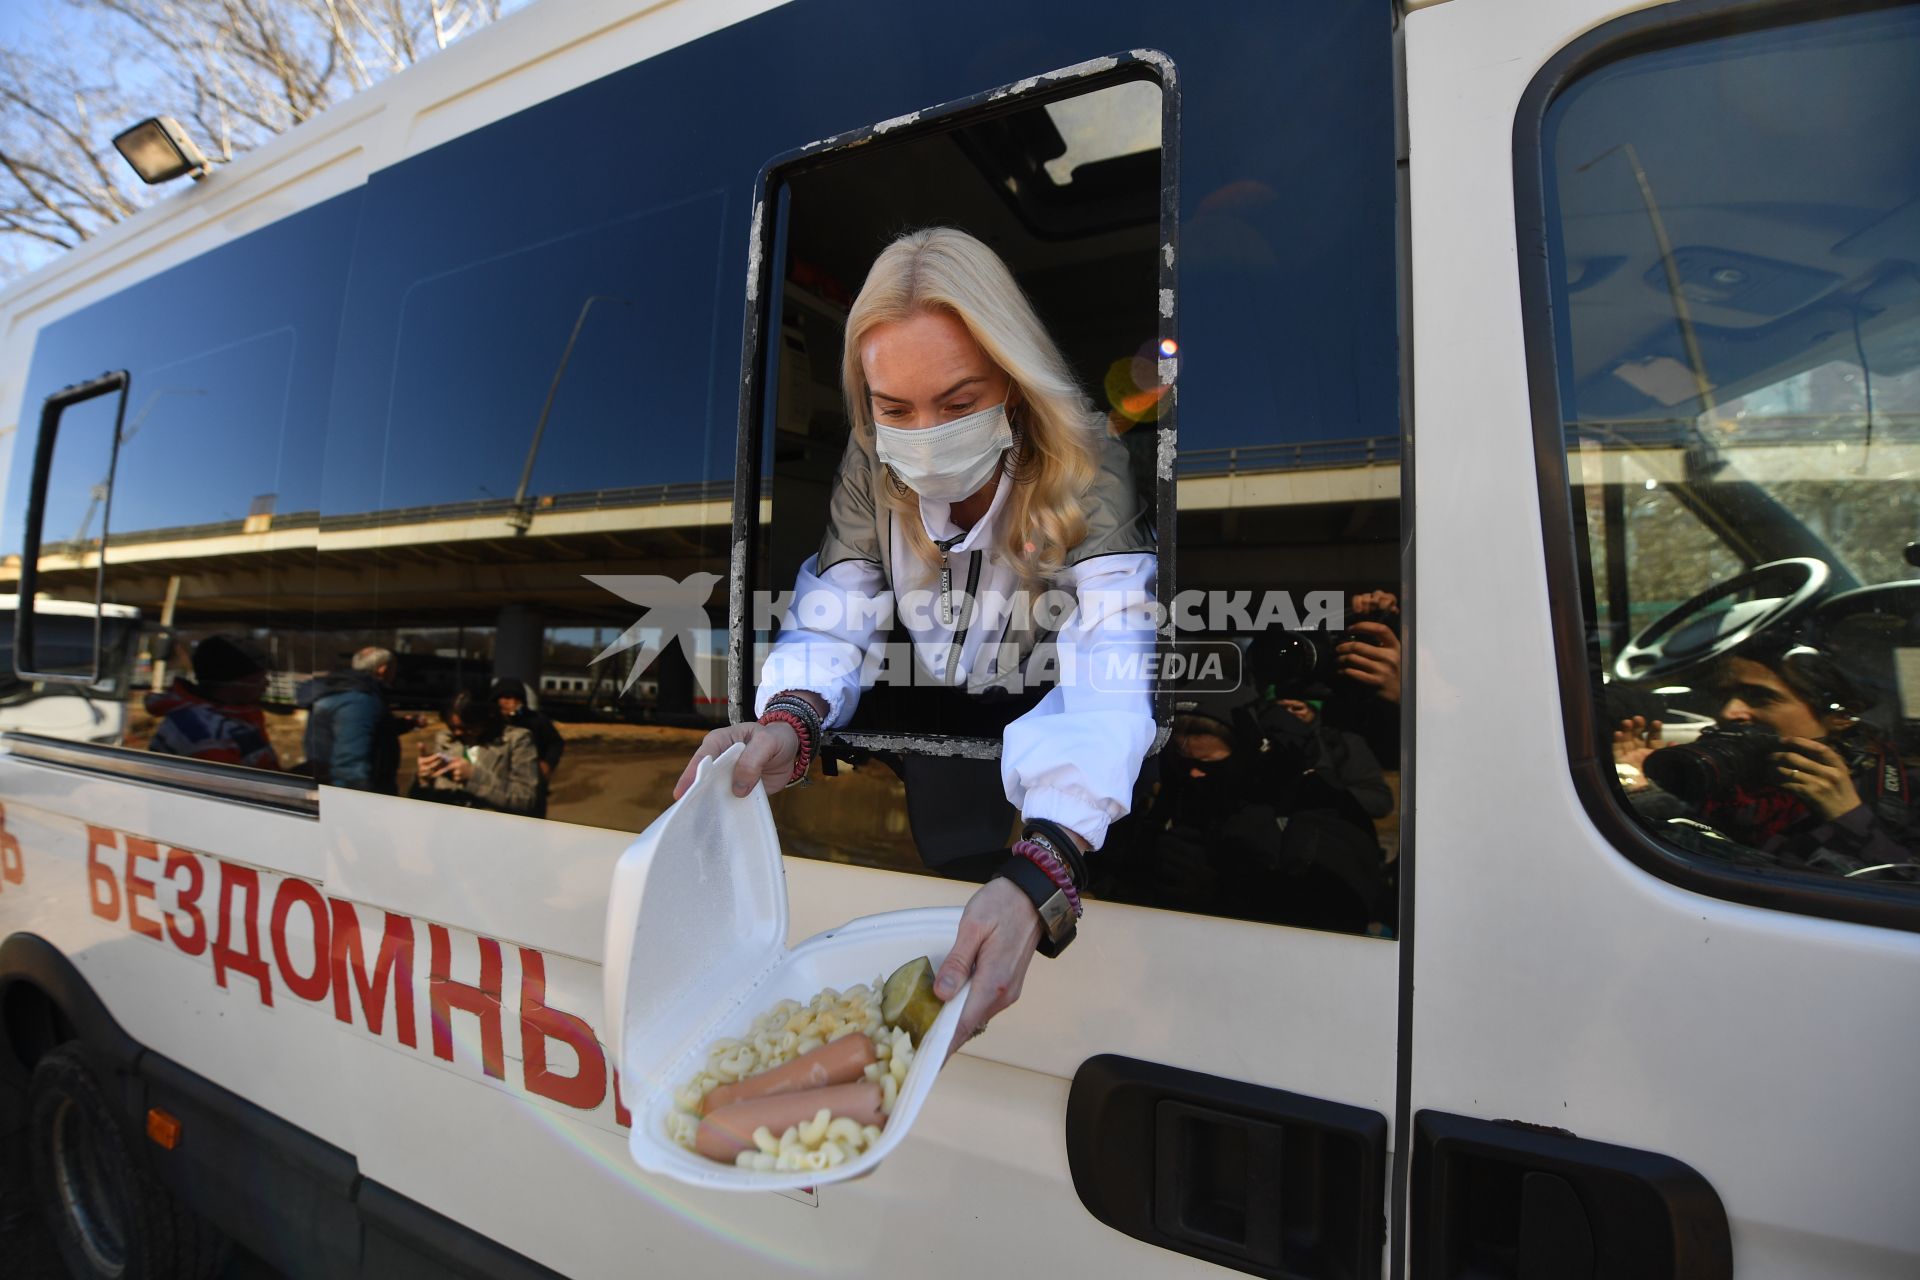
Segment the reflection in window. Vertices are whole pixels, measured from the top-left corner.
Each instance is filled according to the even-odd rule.
[[[60,416],[49,474],[41,540],[43,555],[57,550],[75,558],[99,551],[105,540],[114,455],[115,425],[120,409],[118,396],[98,396],[66,407]],[[79,598],[92,599],[93,579],[88,574],[82,582],[76,574],[76,583],[43,583],[43,589],[57,594],[66,588],[84,592]]]
[[[268,516],[254,527],[271,527],[279,510],[283,445],[281,424],[285,418],[296,333],[285,327],[158,367],[136,370],[120,441],[121,474],[113,493],[111,539],[117,546],[129,545],[130,536],[202,526],[229,525],[244,533],[249,516]],[[311,500],[303,517],[311,525]]]
[[[439,245],[355,298],[369,358],[388,379],[375,395],[349,390],[362,413],[336,414],[331,427],[321,524],[313,721],[325,725],[361,698],[382,725],[380,769],[361,774],[352,744],[309,733],[315,771],[334,783],[440,803],[638,831],[659,814],[700,734],[725,717],[725,640],[717,642],[731,525],[731,475],[711,476],[716,274],[726,202],[714,190],[663,201],[655,174],[621,171],[626,212],[582,226],[568,200],[542,201],[543,225],[520,226],[511,211],[526,192],[491,191],[487,210],[425,176],[406,165],[372,198],[371,225],[392,230],[443,217],[477,228],[487,244]],[[693,582],[693,622],[668,633],[644,623],[651,607],[641,581]]]
[[[101,683],[91,690],[28,681],[0,697],[0,727],[254,768],[296,769],[305,756],[296,690],[315,667],[310,637],[321,437],[354,204],[346,197],[295,215],[80,310],[41,332],[27,390],[30,409],[59,387],[113,367],[129,371],[115,458],[112,412],[103,401],[76,406],[63,417],[46,496],[38,586],[59,604],[43,606],[39,642],[67,650],[76,628],[93,625],[95,576],[100,567]],[[24,511],[27,467],[13,468],[8,510]],[[18,553],[19,523],[8,528],[8,552]]]
[[[37,600],[31,605],[35,630],[31,672],[55,678],[47,681],[18,677],[12,660],[18,596],[6,598],[6,711],[0,718],[8,726],[40,732],[74,728],[84,740],[102,742],[119,728],[118,717],[90,714],[76,719],[75,713],[98,698],[125,692],[127,611],[99,608],[104,586],[102,559],[112,486],[116,425],[123,410],[124,391],[116,390],[63,406],[56,422],[42,525],[41,571],[53,570],[36,584]],[[82,700],[37,705],[51,694]]]
[[[1920,150],[1920,18],[1908,11],[1839,18],[1631,58],[1588,76],[1553,105],[1548,133],[1556,307],[1566,316],[1559,356],[1570,470],[1590,567],[1588,604],[1600,709],[1625,801],[1648,826],[1690,851],[1719,861],[1920,885],[1920,813],[1910,793],[1920,752],[1920,688],[1913,687],[1920,636],[1920,578],[1911,548],[1920,517],[1920,170],[1890,159]]]
[[[384,447],[384,487],[370,509],[430,508],[462,503],[545,502],[544,511],[579,505],[583,496],[635,486],[697,481],[702,473],[708,398],[706,385],[675,374],[674,364],[696,338],[703,347],[711,336],[712,260],[670,265],[657,256],[660,244],[713,237],[714,200],[700,200],[635,215],[419,279],[403,294]],[[469,317],[490,314],[512,318],[491,331],[478,331]]]
[[[1158,86],[1145,80],[1117,84],[1106,90],[1047,103],[1045,109],[1061,139],[1064,150],[1044,164],[1047,173],[1057,186],[1072,183],[1080,167],[1161,149],[1161,94]]]

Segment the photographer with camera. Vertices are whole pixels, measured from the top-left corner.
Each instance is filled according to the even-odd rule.
[[[1401,647],[1398,631],[1399,608],[1397,598],[1392,592],[1377,590],[1355,593],[1349,602],[1348,611],[1350,637],[1337,647],[1340,674],[1369,690],[1377,700],[1397,710],[1401,695]]]
[[[1872,704],[1833,659],[1814,648],[1789,642],[1754,642],[1724,660],[1716,671],[1717,723],[1689,744],[1661,745],[1662,724],[1638,716],[1622,721],[1613,735],[1613,755],[1636,812],[1651,822],[1680,818],[1697,822],[1781,865],[1849,875],[1866,871],[1920,872],[1920,838],[1907,770],[1892,746],[1861,718]]]
[[[1269,703],[1278,698],[1282,689],[1310,684],[1322,687],[1319,721],[1329,730],[1357,735],[1373,757],[1387,767],[1398,768],[1400,754],[1401,647],[1397,596],[1386,590],[1353,592],[1346,605],[1343,628],[1326,631],[1265,630],[1253,637],[1245,659],[1253,685]]]

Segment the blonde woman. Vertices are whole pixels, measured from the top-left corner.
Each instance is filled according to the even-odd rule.
[[[984,244],[957,229],[935,228],[902,236],[879,255],[848,316],[842,378],[852,433],[834,485],[823,548],[800,568],[792,609],[762,669],[756,721],[710,732],[675,789],[683,792],[698,761],[745,741],[732,783],[737,793],[788,786],[805,775],[825,730],[847,726],[866,694],[917,709],[906,722],[924,730],[923,709],[970,733],[987,726],[1002,739],[997,780],[950,760],[920,762],[934,772],[906,773],[910,802],[927,797],[982,816],[996,846],[1013,824],[999,794],[1021,815],[1024,836],[1009,848],[955,860],[931,855],[935,823],[914,822],[923,858],[946,873],[987,881],[967,905],[954,948],[936,979],[942,1000],[973,979],[958,1035],[969,1037],[1016,998],[1034,951],[1053,956],[1073,938],[1088,855],[1125,812],[1155,729],[1147,690],[1124,659],[1151,648],[1155,557],[1121,445],[1110,438],[1006,265]],[[887,672],[886,688],[866,689],[877,668]],[[869,660],[891,639],[885,664]]]

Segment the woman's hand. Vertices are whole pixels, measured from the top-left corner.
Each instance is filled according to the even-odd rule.
[[[1783,789],[1798,795],[1825,820],[1831,821],[1851,811],[1862,803],[1845,762],[1831,747],[1813,739],[1790,737],[1781,740],[1790,750],[1774,753],[1771,758],[1780,769]]]
[[[950,1000],[966,981],[972,982],[948,1056],[985,1028],[990,1019],[1017,1001],[1042,930],[1038,911],[1026,894],[1009,879],[995,878],[976,892],[966,905],[953,947],[936,975],[935,993],[942,1001]]]
[[[422,743],[416,761],[416,778],[423,781],[431,781],[442,775],[446,768],[446,761],[426,743]]]
[[[466,759],[457,757],[446,764],[441,774],[454,782],[464,786],[473,774],[473,765]]]
[[[779,791],[788,783],[799,751],[799,736],[790,724],[779,722],[770,725],[746,722],[713,730],[706,735],[674,786],[673,797],[677,801],[692,783],[700,762],[718,756],[739,741],[747,744],[733,771],[732,790],[738,796],[746,796],[757,782],[763,782],[769,794]]]
[[[1359,683],[1373,688],[1377,696],[1388,702],[1399,703],[1401,694],[1401,645],[1398,637],[1388,625],[1377,622],[1357,622],[1350,629],[1357,635],[1366,639],[1346,642],[1337,647],[1338,661],[1342,674]]]

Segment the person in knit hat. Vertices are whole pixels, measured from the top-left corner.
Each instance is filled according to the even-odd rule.
[[[200,641],[192,652],[193,681],[178,676],[168,689],[148,694],[145,708],[160,721],[148,746],[151,751],[209,761],[277,771],[282,767],[267,735],[261,701],[267,683],[266,665],[246,642],[236,637],[215,634]]]

